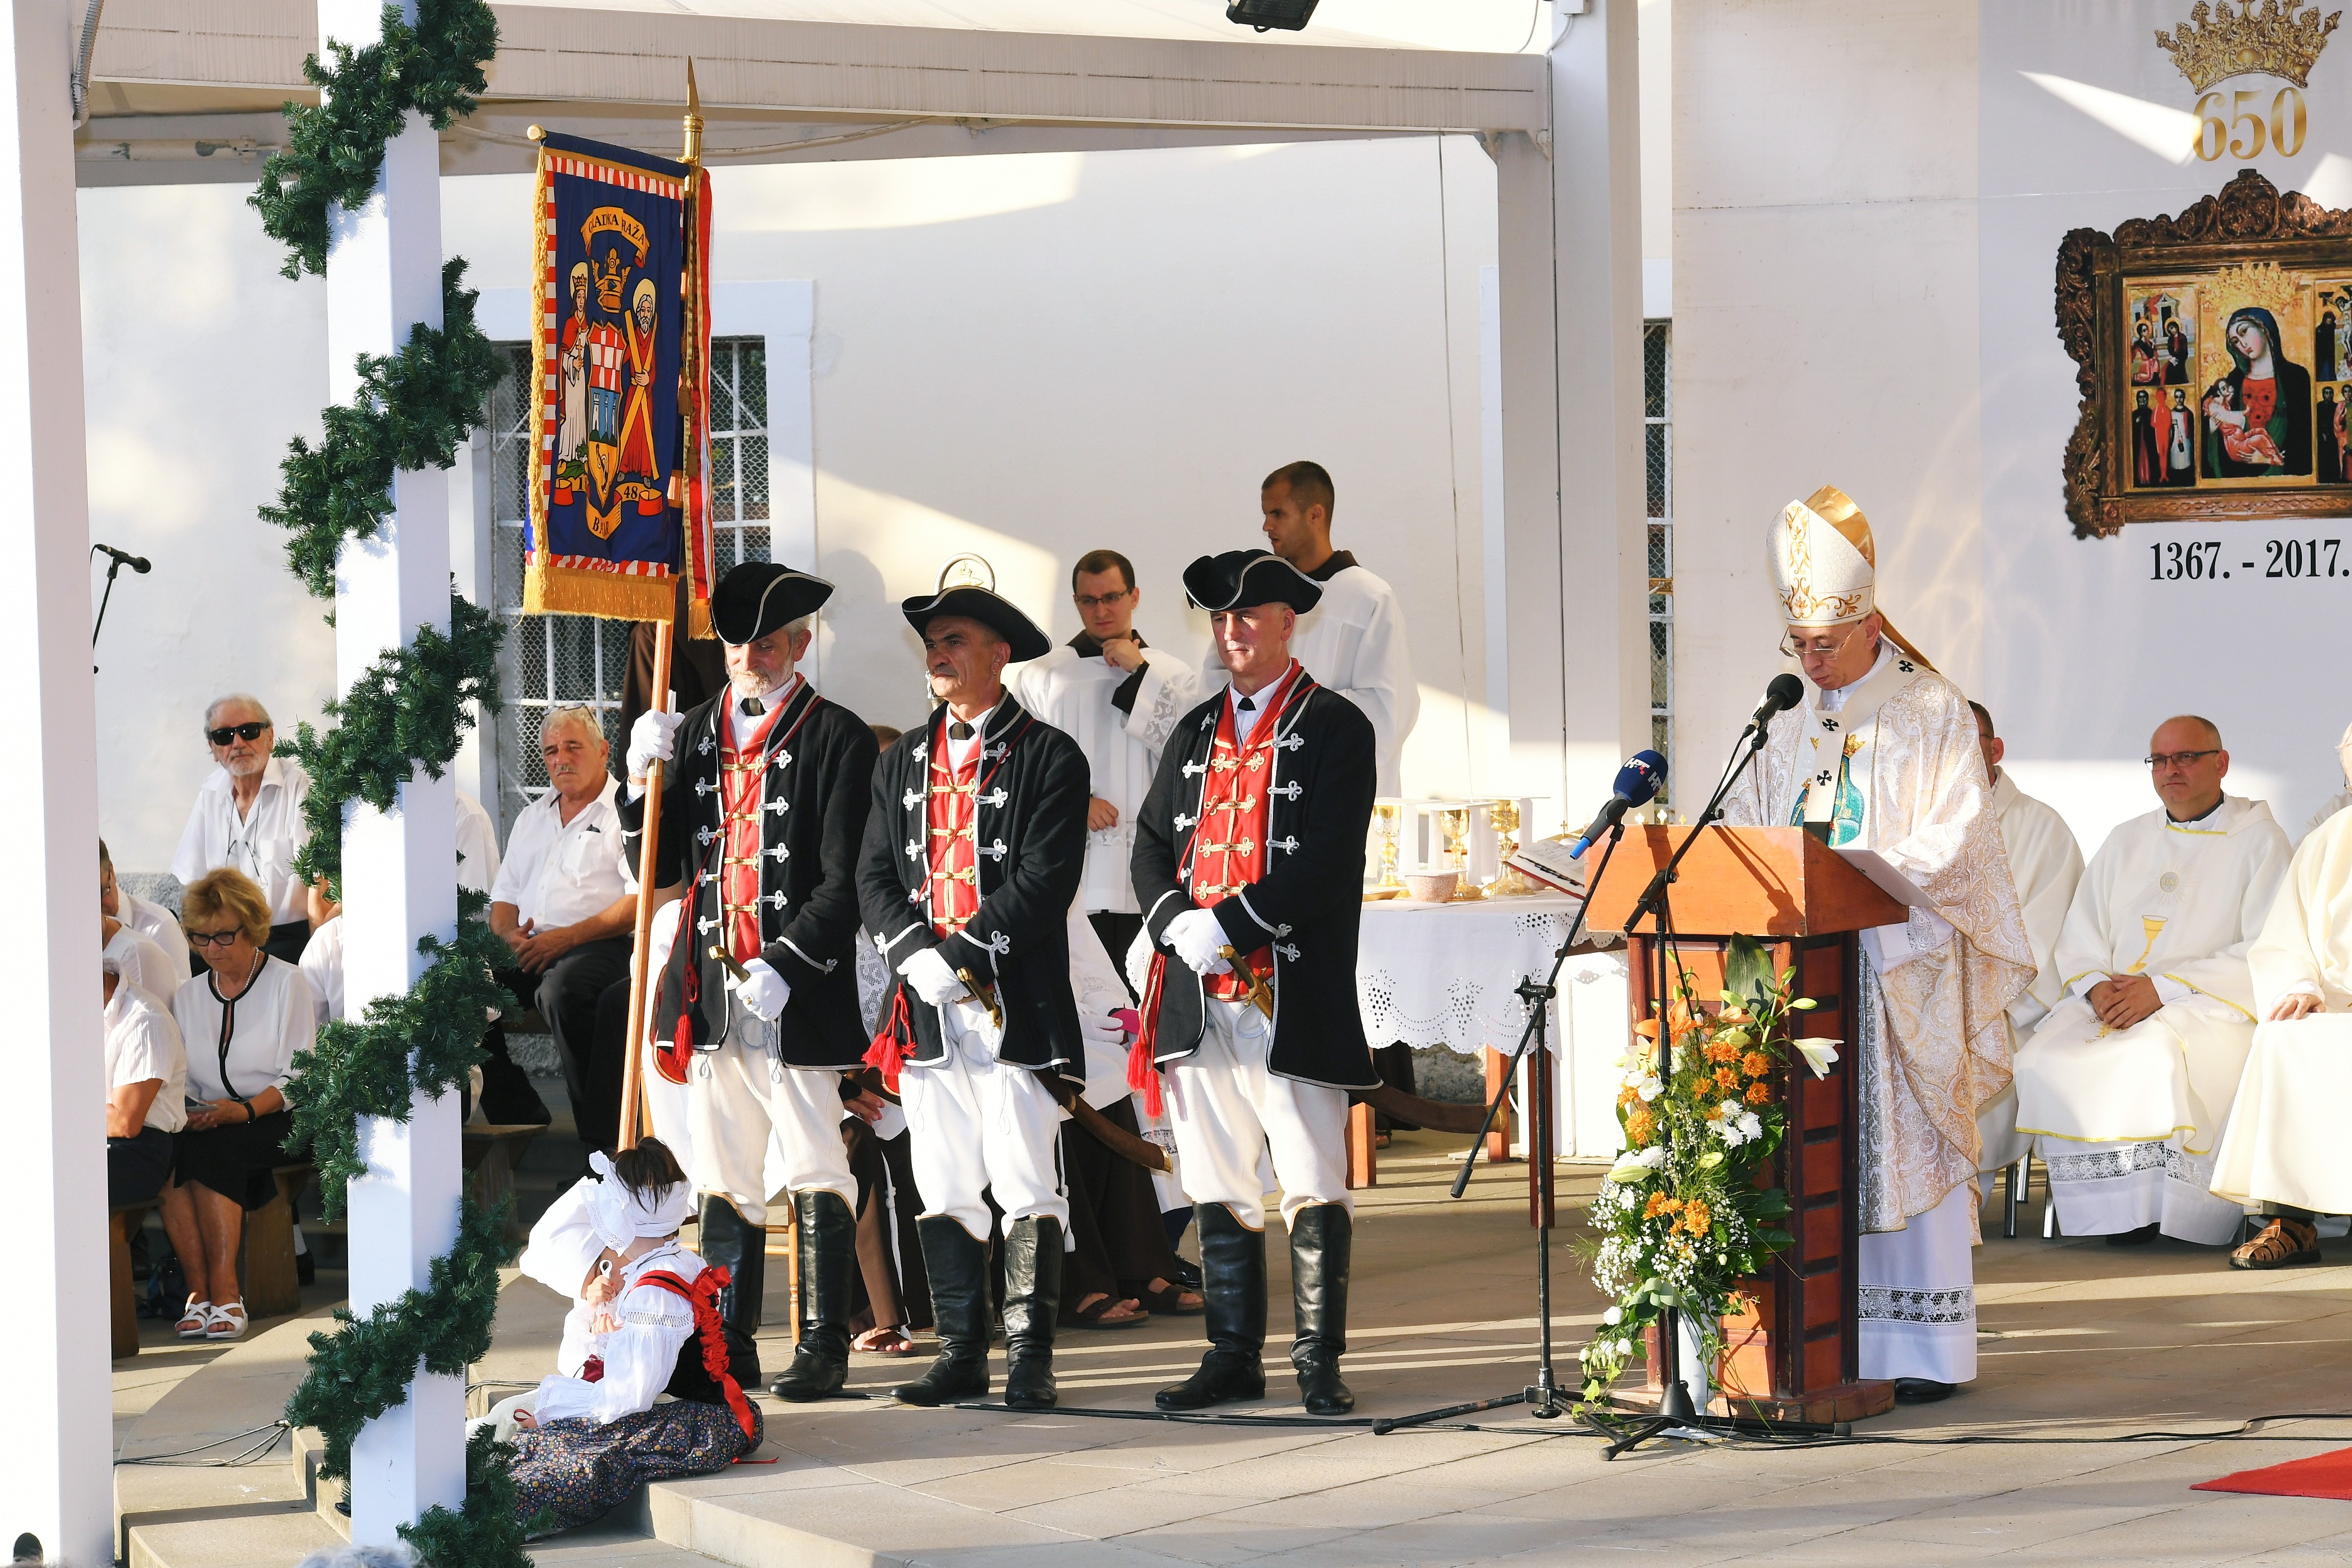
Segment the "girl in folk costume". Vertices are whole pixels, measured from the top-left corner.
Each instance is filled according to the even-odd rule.
[[[856,1188],[839,1127],[848,1092],[842,1073],[858,1068],[868,1040],[857,1004],[853,951],[858,927],[855,879],[877,749],[870,729],[852,712],[819,696],[796,668],[811,640],[810,618],[834,590],[829,582],[770,563],[747,563],[730,571],[712,594],[712,622],[724,648],[729,687],[684,715],[648,710],[633,726],[622,824],[632,838],[643,830],[645,777],[656,760],[668,763],[654,886],[682,890],[688,924],[660,966],[656,992],[651,1071],[687,1091],[691,1177],[703,1196],[698,1244],[732,1275],[720,1306],[738,1376],[756,1385],[769,1194],[791,1191],[802,1263],[802,1331],[793,1363],[771,1387],[788,1401],[817,1400],[839,1390],[846,1375]],[[782,1184],[765,1171],[772,1142],[782,1152]]]
[[[1263,1394],[1266,1302],[1265,1241],[1258,1154],[1270,1148],[1290,1239],[1296,1329],[1291,1355],[1308,1412],[1344,1414],[1354,1401],[1340,1375],[1351,1247],[1351,1201],[1345,1182],[1343,1131],[1349,1090],[1376,1085],[1355,986],[1364,844],[1377,786],[1375,730],[1353,702],[1323,688],[1287,651],[1298,612],[1316,605],[1320,587],[1273,553],[1240,551],[1197,559],[1183,574],[1188,595],[1212,615],[1213,640],[1234,682],[1176,725],[1139,819],[1132,873],[1154,950],[1129,1072],[1149,1112],[1171,1117],[1185,1192],[1198,1206],[1210,1349],[1194,1376],[1156,1394],[1160,1409],[1187,1410]]]
[[[1004,1217],[1006,1405],[1025,1409],[1049,1408],[1057,1398],[1050,1364],[1069,1213],[1057,1163],[1060,1100],[1083,1079],[1084,1042],[1072,990],[1066,919],[1081,880],[1089,792],[1086,758],[1068,736],[1029,715],[1003,688],[1004,665],[1045,654],[1051,643],[1022,611],[985,588],[961,584],[903,605],[908,623],[922,636],[935,710],[928,723],[894,742],[877,767],[857,885],[866,925],[895,976],[869,1060],[897,1082],[911,1133],[915,1181],[927,1206],[918,1222],[942,1352],[927,1374],[896,1392],[904,1402],[930,1405],[987,1393],[989,1212],[982,1193],[990,1188]]]
[[[1788,630],[1781,649],[1801,660],[1806,700],[1772,719],[1762,752],[1725,799],[1724,822],[1738,826],[1807,826],[1833,847],[1853,845],[1882,855],[1927,896],[1905,921],[1863,932],[1860,1146],[1859,1356],[1862,1378],[1894,1380],[1898,1401],[1942,1399],[1976,1374],[1976,1320],[1971,1249],[1977,1238],[1973,1184],[1981,1150],[1976,1111],[2008,1088],[2012,1065],[2004,1010],[2032,985],[2036,971],[1984,767],[1975,717],[1962,696],[1874,610],[1874,546],[1866,519],[1843,493],[1829,486],[1790,506],[1771,526],[1767,552]]]
[[[729,1275],[677,1245],[677,1230],[691,1210],[691,1187],[668,1149],[650,1138],[616,1156],[591,1155],[593,1171],[543,1215],[520,1261],[521,1271],[575,1300],[566,1319],[556,1373],[492,1414],[512,1423],[520,1437],[514,1470],[519,1519],[545,1531],[569,1529],[601,1517],[648,1481],[716,1472],[760,1446],[762,1420],[733,1376],[716,1300]]]

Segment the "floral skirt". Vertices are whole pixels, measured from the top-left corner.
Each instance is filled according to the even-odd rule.
[[[649,1482],[717,1472],[760,1445],[761,1412],[753,1405],[754,1436],[748,1442],[728,1406],[676,1399],[602,1425],[585,1417],[558,1420],[521,1434],[512,1474],[517,1489],[518,1519],[528,1526],[543,1509],[553,1517],[531,1531],[534,1535],[552,1533],[592,1522],[617,1507],[637,1488]]]

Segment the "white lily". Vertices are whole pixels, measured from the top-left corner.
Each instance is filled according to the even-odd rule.
[[[1604,1179],[1621,1184],[1631,1184],[1646,1179],[1648,1175],[1664,1163],[1666,1152],[1663,1145],[1653,1145],[1641,1150],[1629,1152],[1620,1156]]]
[[[1830,1065],[1839,1060],[1839,1054],[1835,1047],[1843,1043],[1841,1039],[1822,1037],[1795,1039],[1791,1043],[1800,1053],[1816,1079],[1825,1077]]]

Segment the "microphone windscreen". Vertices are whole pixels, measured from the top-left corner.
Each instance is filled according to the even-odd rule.
[[[1803,689],[1801,680],[1794,674],[1782,673],[1772,679],[1768,685],[1766,696],[1775,712],[1786,710],[1794,707],[1802,698]]]
[[[1626,762],[1621,768],[1612,784],[1612,794],[1627,800],[1633,805],[1644,805],[1655,797],[1664,782],[1666,772],[1666,760],[1654,750],[1643,750]]]

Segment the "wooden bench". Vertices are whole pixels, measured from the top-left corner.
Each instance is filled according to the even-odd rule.
[[[276,1191],[267,1205],[246,1215],[243,1232],[242,1287],[248,1320],[292,1314],[301,1310],[294,1243],[294,1203],[316,1173],[309,1162],[278,1166],[273,1171]]]
[[[541,1124],[469,1124],[462,1129],[461,1163],[469,1178],[469,1192],[476,1203],[487,1208],[513,1194],[515,1168],[532,1142],[544,1129]],[[510,1237],[526,1234],[518,1218],[510,1215],[507,1225]]]
[[[129,1238],[143,1223],[147,1212],[155,1205],[151,1200],[110,1210],[110,1308],[112,1358],[120,1360],[138,1355],[140,1348],[135,1283],[129,1250]]]

